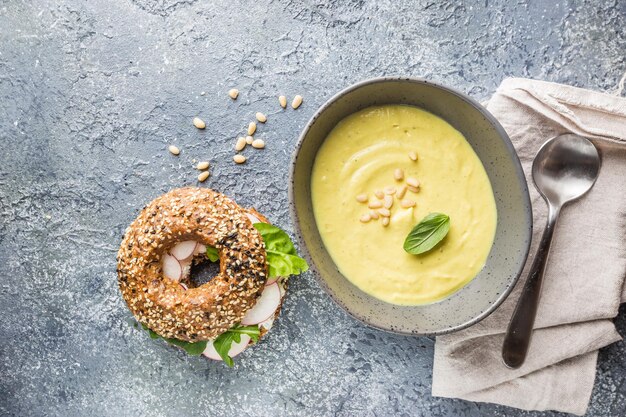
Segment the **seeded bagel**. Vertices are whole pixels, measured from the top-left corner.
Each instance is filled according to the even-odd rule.
[[[192,342],[212,339],[239,323],[247,311],[252,307],[263,290],[267,277],[266,255],[262,238],[242,208],[226,196],[210,189],[186,187],[173,190],[155,199],[145,207],[127,229],[118,254],[118,279],[121,292],[129,308],[138,321],[162,336]],[[192,240],[217,248],[220,259],[220,273],[202,286],[185,290],[176,282],[166,278],[163,273],[161,260],[163,255],[179,241]]]

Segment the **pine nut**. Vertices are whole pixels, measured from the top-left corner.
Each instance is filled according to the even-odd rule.
[[[287,104],[287,98],[285,96],[281,95],[278,99],[281,107],[284,108],[286,108]]]
[[[405,199],[401,201],[401,206],[404,208],[410,208],[415,206],[416,204],[416,202],[412,200],[408,199]]]
[[[199,162],[196,167],[196,169],[201,170],[205,170],[209,168],[209,162],[205,161],[201,162]]]
[[[372,219],[371,218],[369,214],[364,214],[366,215],[361,216],[359,220],[363,223],[367,223],[368,222]]]
[[[245,156],[238,154],[234,156],[233,157],[234,162],[238,164],[242,164],[246,162],[247,158]]]
[[[257,149],[261,149],[265,148],[265,142],[261,139],[255,139],[252,144],[253,147]]]
[[[170,145],[168,148],[169,152],[173,154],[174,155],[179,155],[180,153],[180,149],[174,145]]]
[[[386,195],[384,198],[384,202],[383,204],[384,208],[389,209],[393,206],[393,196],[389,195]]]
[[[239,137],[236,142],[235,149],[236,151],[240,151],[244,149],[246,145],[246,139],[243,137]]]
[[[194,117],[193,122],[193,124],[196,128],[201,129],[205,129],[206,125],[204,121],[201,119],[197,117]]]
[[[406,179],[406,183],[409,187],[410,186],[417,188],[419,187],[420,183],[417,179],[413,177],[410,177]]]
[[[203,91],[199,94],[202,96],[203,96],[207,93]]]
[[[257,112],[255,116],[258,122],[265,123],[267,121],[267,117],[262,113],[261,112]]]
[[[376,190],[374,193],[377,198],[381,200],[384,198],[384,193],[380,190]]]
[[[247,134],[251,136],[252,135],[255,133],[257,127],[255,122],[250,122],[247,130]]]
[[[398,168],[394,170],[394,177],[396,181],[401,181],[404,177],[404,172],[402,169]]]
[[[411,151],[411,152],[408,153],[409,158],[414,162],[418,160],[418,156],[416,152]]]
[[[391,213],[389,209],[384,208],[380,208],[379,210],[378,208],[378,212],[381,216],[386,217],[390,217]]]
[[[361,194],[356,196],[356,201],[360,203],[366,203],[368,201],[368,197],[367,194]]]
[[[228,95],[234,100],[236,100],[239,94],[239,90],[234,88],[229,90]]]
[[[253,143],[254,139],[253,137],[248,135],[249,136],[246,136],[245,140],[247,144],[251,145]]]
[[[383,191],[384,191],[384,194],[391,195],[395,194],[396,192],[396,191],[395,187],[385,187]]]
[[[408,186],[408,190],[414,193],[418,193],[419,192],[419,188],[418,187]]]
[[[375,210],[371,210],[370,209],[369,214],[371,218],[371,219],[376,220],[379,218],[379,212],[378,214]]]
[[[379,201],[373,201],[368,204],[368,208],[372,209],[376,209],[384,207],[383,206],[383,204]]]
[[[209,176],[210,175],[208,171],[205,171],[198,175],[198,181],[200,182],[204,182]]]
[[[386,227],[388,226],[390,222],[390,218],[388,217],[383,217],[382,220],[382,224],[385,228]]]
[[[293,100],[292,103],[292,107],[293,109],[297,109],[302,103],[303,101],[303,97],[300,95],[296,95]]]
[[[406,185],[402,185],[396,194],[396,197],[400,200],[404,197],[407,191],[407,187]]]

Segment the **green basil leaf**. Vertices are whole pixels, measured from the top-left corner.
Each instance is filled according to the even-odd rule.
[[[448,233],[450,226],[450,218],[446,214],[438,213],[430,213],[419,222],[411,231],[406,238],[403,247],[406,252],[417,255],[427,252],[436,246]]]
[[[264,223],[256,223],[252,225],[260,232],[265,244],[270,278],[277,277],[286,277],[290,275],[296,275],[308,270],[308,265],[306,261],[299,257],[293,244],[287,233],[275,226]]]
[[[219,254],[216,248],[207,245],[206,248],[206,254],[210,261],[213,262],[217,262],[219,259]]]

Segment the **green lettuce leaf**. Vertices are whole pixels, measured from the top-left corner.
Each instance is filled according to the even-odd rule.
[[[205,350],[207,345],[207,341],[193,342],[188,342],[173,338],[165,338],[161,336],[152,330],[142,323],[141,325],[144,330],[147,330],[151,339],[156,339],[161,338],[170,344],[177,346],[185,350],[189,355],[196,356],[200,355]]]
[[[306,261],[297,255],[295,247],[286,232],[275,226],[264,223],[256,223],[252,225],[260,232],[265,244],[267,256],[266,256],[269,269],[269,274],[270,278],[277,277],[286,277],[290,275],[295,275],[308,271],[308,265]]]
[[[211,246],[206,245],[206,254],[210,261],[213,262],[217,262],[219,259],[219,254],[216,248]]]

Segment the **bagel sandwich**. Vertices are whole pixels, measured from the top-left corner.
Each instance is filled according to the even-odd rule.
[[[253,209],[243,208],[221,193],[205,188],[186,187],[173,190],[157,198],[144,207],[125,232],[117,257],[118,281],[121,293],[134,317],[149,334],[151,338],[164,340],[183,349],[191,355],[203,355],[211,359],[223,361],[233,367],[233,358],[258,341],[268,332],[279,315],[286,291],[289,277],[309,270],[306,261],[298,256],[290,237],[279,228],[270,224],[268,219]],[[191,267],[206,262],[219,262],[219,273],[205,284],[195,285],[191,275]]]

